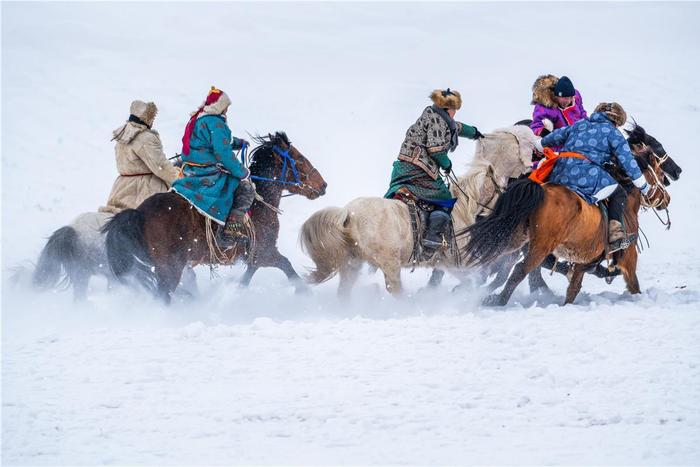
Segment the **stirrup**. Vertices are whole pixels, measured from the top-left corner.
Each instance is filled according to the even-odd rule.
[[[636,239],[636,234],[630,234],[630,235],[614,241],[609,243],[609,253],[613,253],[622,250],[626,249],[631,246]]]
[[[235,231],[234,233],[230,233],[226,232],[226,229],[222,228],[217,232],[215,239],[219,247],[225,249],[229,249],[240,245],[244,247],[248,245],[249,241],[249,237],[240,231]]]

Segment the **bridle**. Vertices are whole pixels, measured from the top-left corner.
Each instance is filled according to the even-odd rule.
[[[278,144],[272,144],[272,152],[281,159],[283,163],[279,175],[273,175],[273,178],[251,175],[250,179],[254,181],[259,181],[277,184],[289,187],[297,187],[310,190],[316,194],[320,195],[320,191],[314,188],[301,179],[297,166],[297,161],[289,154],[293,147],[290,143],[287,149],[282,149]],[[246,161],[247,146],[243,146],[240,156],[244,166],[248,167],[252,161]],[[281,196],[291,196],[298,193],[290,193]],[[306,173],[305,180],[309,178],[309,174]],[[312,172],[318,172],[314,166]],[[291,171],[291,180],[288,176]]]
[[[670,196],[666,189],[662,179],[658,176],[657,172],[662,172],[661,165],[669,158],[668,153],[662,157],[659,156],[648,146],[643,142],[641,144],[642,148],[652,155],[653,157],[649,164],[653,180],[650,188],[647,194],[642,196],[642,206],[646,209],[651,209],[663,225],[666,226],[666,230],[670,229],[671,223],[668,208],[664,208],[666,215],[666,221],[664,221],[658,213],[657,208],[663,204]]]

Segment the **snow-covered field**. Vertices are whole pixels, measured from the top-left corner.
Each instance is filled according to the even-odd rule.
[[[700,256],[696,244],[700,198],[697,188],[700,101],[697,90],[700,55],[700,3],[489,4],[192,3],[2,3],[2,464],[700,464]],[[123,290],[107,291],[104,279],[92,280],[89,302],[75,305],[68,291],[38,294],[13,272],[31,267],[50,232],[104,203],[116,174],[110,132],[125,120],[131,99],[155,100],[161,110],[155,124],[169,156],[178,151],[184,123],[213,83],[228,92],[234,102],[229,117],[235,135],[285,129],[296,146],[317,166],[329,184],[328,195],[316,201],[285,198],[279,247],[301,273],[310,263],[297,246],[298,227],[314,210],[385,191],[393,161],[407,126],[415,120],[432,88],[449,86],[462,92],[466,103],[457,118],[487,131],[528,117],[531,82],[542,72],[571,76],[590,112],[598,101],[615,100],[659,139],[685,172],[671,187],[673,228],[666,232],[651,213],[642,214],[641,223],[652,245],[639,256],[640,296],[628,296],[619,277],[610,285],[588,276],[576,304],[562,309],[565,278],[544,276],[558,297],[533,297],[521,286],[505,310],[480,307],[481,290],[451,295],[452,278],[438,292],[418,292],[429,276],[426,270],[402,275],[410,294],[399,301],[385,294],[380,273],[365,273],[351,302],[335,299],[336,279],[298,297],[279,270],[260,270],[247,291],[235,285],[244,268],[197,270],[202,297],[166,308],[145,296]],[[454,155],[455,166],[466,167],[474,146],[465,140]]]

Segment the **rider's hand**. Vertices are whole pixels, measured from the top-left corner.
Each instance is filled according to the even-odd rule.
[[[239,141],[240,143],[242,148],[251,146],[250,145],[250,144],[247,140],[240,138],[239,137]]]
[[[641,192],[643,196],[647,196],[651,188],[648,183],[645,183],[640,189]]]
[[[452,164],[450,161],[450,164],[444,169],[443,169],[446,175],[449,175],[451,173],[452,169]]]
[[[485,137],[484,136],[476,127],[475,128],[474,126],[475,132],[474,139],[477,140]]]
[[[541,138],[536,138],[534,144],[534,150],[541,154],[545,151],[544,150],[541,142]]]

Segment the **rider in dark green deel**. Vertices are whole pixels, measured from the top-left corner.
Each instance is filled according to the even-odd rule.
[[[450,213],[455,201],[439,173],[441,168],[447,175],[453,166],[447,153],[454,151],[458,144],[458,137],[478,139],[484,136],[476,128],[454,120],[455,113],[463,105],[460,92],[448,90],[435,90],[430,95],[433,105],[425,108],[418,120],[408,129],[397,160],[393,165],[390,187],[385,197],[392,198],[401,190],[406,190],[419,199],[435,207],[429,216],[427,232],[422,244],[427,248],[434,249],[442,244],[442,238],[450,218]]]

